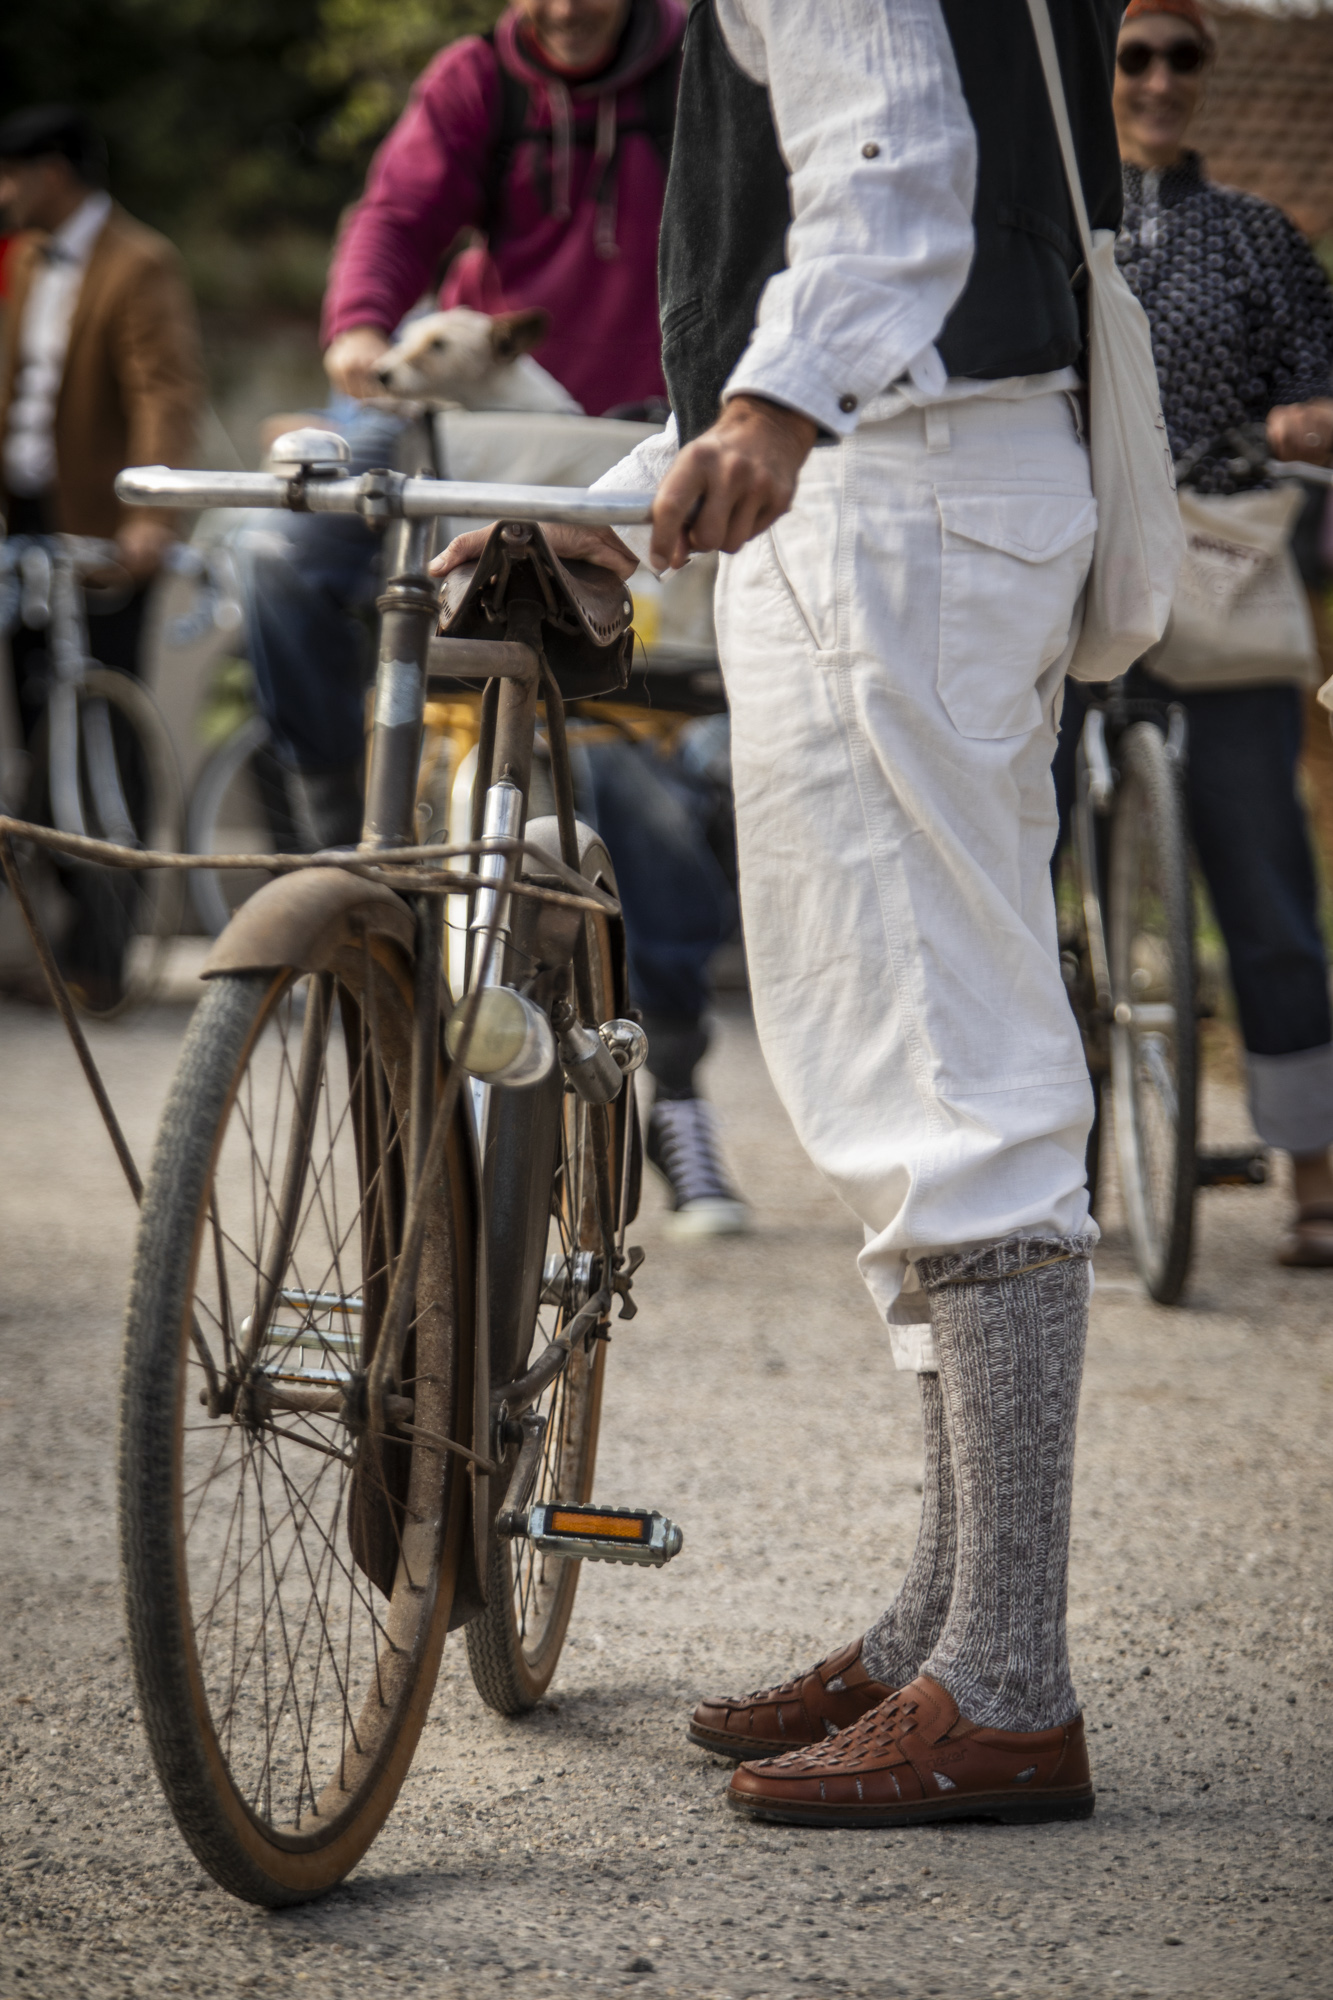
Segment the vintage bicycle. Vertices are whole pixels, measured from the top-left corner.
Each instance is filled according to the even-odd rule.
[[[1199,1147],[1199,1021],[1212,1011],[1197,971],[1195,887],[1182,781],[1188,747],[1185,710],[1168,701],[1135,697],[1121,680],[1091,693],[1078,745],[1070,844],[1074,894],[1065,903],[1060,941],[1062,968],[1083,1039],[1097,1109],[1088,1149],[1088,1183],[1095,1202],[1109,1094],[1126,1223],[1137,1268],[1151,1298],[1168,1305],[1180,1301],[1189,1273],[1197,1192],[1202,1187],[1264,1185],[1268,1151],[1261,1145],[1218,1151]],[[1209,440],[1176,466],[1178,483],[1188,484],[1198,464],[1219,450],[1231,451],[1235,473],[1327,486],[1332,476],[1322,467],[1271,460],[1262,428]]]
[[[662,1566],[680,1549],[681,1531],[654,1509],[591,1503],[612,1311],[632,1315],[640,1149],[632,1081],[647,1041],[627,1010],[623,937],[610,858],[574,815],[564,702],[623,682],[631,633],[629,595],[608,572],[555,557],[537,521],[631,522],[647,519],[652,496],[458,484],[385,472],[343,477],[346,445],[330,433],[302,432],[279,441],[275,474],[191,474],[150,467],[121,475],[121,498],[141,505],[302,507],[391,523],[361,845],[280,874],[245,901],[213,948],[147,1175],[126,1326],[119,1481],[128,1624],[142,1713],[158,1775],[184,1837],[212,1876],[238,1896],[272,1906],[320,1895],[354,1867],[392,1807],[425,1720],[447,1631],[465,1626],[471,1672],[486,1700],[510,1715],[533,1706],[549,1683],[564,1643],[582,1559]],[[427,693],[483,687],[469,874],[448,873],[451,850],[416,845],[417,778]],[[482,557],[437,589],[425,575],[438,517],[494,519]],[[463,880],[471,897],[464,981],[450,989],[442,946],[444,900]],[[528,813],[539,709],[549,754],[554,813]]]

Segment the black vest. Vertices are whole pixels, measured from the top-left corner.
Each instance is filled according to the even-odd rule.
[[[949,375],[988,379],[1045,372],[1078,362],[1085,338],[1077,286],[1082,259],[1026,0],[940,0],[978,142],[974,257],[963,293],[948,316],[937,344]],[[692,0],[684,48],[674,147],[664,206],[659,257],[664,371],[683,442],[712,424],[722,388],[748,343],[764,284],[786,264],[785,238],[791,215],[786,166],[779,150],[767,89],[749,79],[730,57],[711,0]],[[1124,0],[1052,0],[1051,14],[1092,227],[1117,227],[1123,190],[1110,96],[1115,44]]]

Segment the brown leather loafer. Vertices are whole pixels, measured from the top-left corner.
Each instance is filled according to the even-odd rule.
[[[892,1691],[871,1678],[860,1659],[862,1641],[858,1638],[808,1671],[785,1683],[744,1697],[699,1702],[688,1730],[690,1740],[715,1753],[739,1759],[777,1755],[792,1748],[825,1743],[883,1702]]]
[[[771,1760],[742,1764],[732,1778],[727,1797],[732,1805],[758,1819],[832,1827],[910,1825],[949,1819],[983,1818],[1011,1824],[1090,1818],[1095,1801],[1081,1716],[1067,1726],[1034,1732],[1011,1732],[977,1727],[967,1721],[942,1686],[923,1674],[833,1740]]]

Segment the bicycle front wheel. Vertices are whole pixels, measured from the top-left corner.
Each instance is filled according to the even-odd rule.
[[[198,1008],[181,1056],[144,1199],[126,1331],[120,1462],[122,1548],[133,1664],[150,1748],[169,1804],[193,1852],[224,1888],[261,1905],[299,1902],[329,1889],[357,1862],[382,1824],[406,1773],[429,1703],[452,1604],[466,1509],[461,1461],[431,1441],[471,1435],[474,1216],[462,1125],[456,1124],[426,1236],[398,1398],[385,1433],[372,1433],[363,1389],[393,1275],[404,1214],[412,1036],[411,967],[377,939],[372,948],[348,935],[336,975],[260,974],[216,979]]]
[[[1125,730],[1117,748],[1120,780],[1110,837],[1108,958],[1112,989],[1111,1072],[1118,1161],[1128,1226],[1137,1266],[1150,1295],[1163,1304],[1180,1299],[1190,1264],[1196,1177],[1197,1109],[1197,1040],[1192,897],[1187,830],[1178,776],[1159,728],[1142,721]]]
[[[615,1104],[599,1113],[568,1091],[561,1096],[553,1142],[540,1171],[524,1157],[524,1141],[517,1132],[497,1143],[494,1223],[505,1202],[497,1183],[502,1173],[521,1178],[530,1217],[539,1224],[523,1296],[530,1302],[508,1361],[515,1373],[575,1315],[599,1284],[602,1246],[596,1200],[598,1156],[617,1202],[624,1118],[633,1116],[632,1083],[627,1082]],[[554,1676],[570,1621],[581,1564],[534,1549],[530,1542],[495,1538],[485,1611],[465,1627],[469,1664],[476,1689],[491,1708],[511,1717],[535,1707]],[[607,1344],[594,1336],[576,1346],[565,1369],[534,1407],[547,1421],[534,1502],[585,1502],[592,1498]],[[586,917],[582,947],[591,1014],[598,1025],[618,1013],[616,935],[604,916]],[[580,826],[581,872],[614,896],[615,880],[607,850],[590,830]],[[554,819],[530,822],[525,838],[560,852]],[[515,1245],[529,1234],[520,1199],[511,1232]],[[511,1317],[493,1284],[493,1314],[502,1322]],[[511,1248],[507,1260],[520,1278]]]

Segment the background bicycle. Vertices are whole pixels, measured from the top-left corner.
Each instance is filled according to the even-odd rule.
[[[1216,978],[1200,975],[1195,933],[1206,918],[1205,890],[1195,878],[1182,782],[1189,754],[1186,711],[1161,684],[1139,685],[1137,674],[1103,689],[1070,689],[1056,781],[1067,826],[1069,863],[1060,898],[1062,966],[1083,1036],[1097,1108],[1088,1154],[1089,1186],[1096,1201],[1109,1098],[1126,1224],[1137,1266],[1150,1295],[1164,1304],[1180,1300],[1190,1269],[1196,1192],[1200,1187],[1262,1185],[1269,1171],[1263,1144],[1217,1149],[1199,1147],[1200,1023],[1217,1009]],[[1196,462],[1224,447],[1234,452],[1237,474],[1328,484],[1322,468],[1271,461],[1261,431],[1211,441],[1176,469],[1186,485]],[[1075,744],[1068,735],[1071,715],[1082,718]]]
[[[0,540],[0,788],[5,808],[20,817],[130,847],[172,849],[179,844],[185,826],[181,782],[171,739],[153,698],[140,681],[91,659],[84,594],[90,590],[106,610],[129,593],[114,544],[79,537],[19,535]],[[147,996],[156,984],[165,948],[178,929],[184,901],[183,883],[172,875],[111,876],[84,863],[62,868],[66,899],[55,893],[53,872],[36,863],[45,880],[48,907],[59,909],[74,962],[71,989],[85,1012],[108,1016]],[[23,677],[15,679],[14,658],[18,635]],[[191,572],[194,559],[182,551],[182,567]]]

